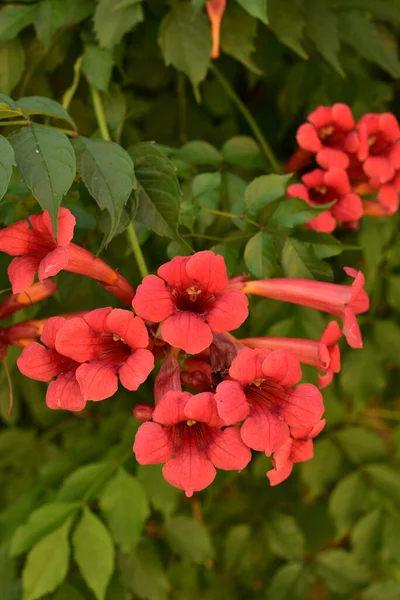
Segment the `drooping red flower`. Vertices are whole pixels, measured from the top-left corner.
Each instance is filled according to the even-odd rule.
[[[364,289],[365,278],[361,272],[349,267],[345,267],[345,272],[351,277],[355,277],[351,286],[316,281],[305,279],[280,279],[258,280],[245,283],[242,289],[246,294],[255,294],[269,298],[305,306],[329,313],[341,319],[343,323],[342,331],[351,347],[356,348],[362,347],[362,336],[355,315],[366,312],[369,307],[369,298]]]
[[[179,489],[183,489],[188,497],[210,485],[216,476],[216,468],[227,470],[242,470],[251,459],[251,452],[241,440],[239,430],[233,427],[221,429],[224,423],[218,415],[213,393],[206,392],[193,396],[188,392],[179,392],[169,391],[157,405],[152,414],[152,422],[143,423],[138,430],[133,448],[137,461],[141,464],[157,464],[164,463],[163,474],[166,480]]]
[[[384,184],[392,180],[396,171],[400,169],[400,128],[396,117],[390,113],[377,114],[373,112],[365,115],[359,121],[357,125],[360,132],[361,143],[358,152],[358,159],[363,161],[363,169],[366,175],[373,180],[376,179],[380,184]]]
[[[313,428],[290,428],[290,438],[276,451],[272,460],[273,465],[273,469],[267,472],[267,476],[272,486],[279,484],[288,478],[292,471],[294,463],[305,462],[313,458],[313,440],[323,429],[325,425],[325,419],[321,419]]]
[[[50,280],[48,281],[35,283],[24,292],[8,295],[0,303],[0,319],[5,319],[12,314],[30,305],[32,305],[56,293],[57,289],[57,285],[54,281]]]
[[[317,231],[331,233],[336,227],[337,223],[343,223],[357,221],[362,217],[363,211],[361,198],[351,190],[350,183],[345,170],[341,169],[333,168],[327,171],[320,169],[316,169],[302,176],[302,184],[293,184],[288,187],[287,192],[287,197],[298,197],[304,199],[308,204],[318,206],[336,201],[333,206],[306,223],[308,227]]]
[[[240,431],[242,439],[247,446],[270,455],[289,439],[289,427],[313,427],[320,419],[324,410],[321,392],[313,384],[301,384],[294,388],[301,378],[302,374],[299,362],[293,354],[284,350],[271,351],[266,349],[255,349],[245,348],[239,351],[229,370],[229,379],[222,382],[217,386],[215,397],[219,415],[228,425],[244,421]]]
[[[81,364],[76,374],[77,379],[84,399],[97,401],[106,399],[114,394],[118,387],[118,375],[122,385],[133,392],[146,380],[154,365],[154,358],[152,354],[147,348],[149,340],[145,324],[139,317],[135,317],[131,311],[108,307],[97,309],[87,313],[81,318],[75,318],[66,322],[57,334],[56,343],[56,348],[59,353],[68,357]]]
[[[213,338],[213,332],[220,333],[238,328],[248,316],[248,302],[242,291],[235,289],[226,289],[229,283],[223,257],[210,251],[201,251],[190,257],[178,256],[160,267],[157,272],[159,277],[152,275],[145,277],[142,283],[137,289],[133,302],[133,306],[138,315],[147,320],[157,323],[161,322],[161,333],[164,340],[172,346],[182,348],[186,353],[197,354],[211,345]]]
[[[301,338],[279,337],[268,336],[247,338],[240,339],[237,341],[251,348],[265,348],[271,350],[285,350],[294,354],[301,363],[310,365],[325,373],[324,375],[318,374],[318,384],[321,389],[325,387],[333,380],[333,373],[340,373],[340,350],[337,342],[341,338],[342,334],[339,326],[336,321],[331,321],[326,328],[321,336],[320,340],[314,340]]]
[[[205,5],[211,24],[212,46],[211,54],[211,58],[218,58],[220,53],[220,36],[221,24],[222,18],[226,8],[226,4],[227,0],[209,0]]]
[[[326,106],[320,106],[311,113],[308,117],[308,123],[303,124],[298,128],[296,138],[298,144],[302,149],[316,154],[316,160],[319,165],[325,169],[335,168],[346,169],[349,163],[349,158],[348,153],[357,152],[359,145],[358,135],[354,132],[355,124],[353,116],[349,107],[345,104],[341,103],[336,103],[332,107]]]
[[[46,395],[46,405],[52,409],[63,409],[73,411],[80,411],[85,407],[86,401],[83,397],[76,376],[76,371],[81,365],[77,362],[60,354],[56,349],[56,336],[67,321],[61,317],[51,317],[44,325],[41,340],[48,348],[36,342],[32,342],[25,347],[17,361],[18,368],[23,374],[32,379],[46,382],[52,380],[48,387]]]

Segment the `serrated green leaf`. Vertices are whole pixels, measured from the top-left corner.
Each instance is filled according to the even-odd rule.
[[[255,169],[262,168],[264,164],[259,147],[252,137],[239,135],[231,138],[225,142],[222,148],[222,153],[224,161],[235,166],[248,169]]]
[[[364,507],[367,490],[364,480],[360,472],[355,472],[348,475],[339,481],[329,498],[329,511],[334,520],[338,539],[347,533],[356,520],[362,512]]]
[[[369,577],[369,572],[366,566],[359,563],[353,554],[340,549],[334,549],[330,550],[326,550],[317,554],[316,559],[316,569],[317,573],[324,581],[329,589],[333,592],[339,594],[350,594],[367,582]]]
[[[38,9],[37,3],[29,5],[17,5],[19,4],[4,6],[0,9],[0,41],[9,40],[16,38],[19,32],[26,27],[33,23]]]
[[[13,166],[16,165],[14,151],[12,147],[9,143],[4,137],[0,135],[0,201],[6,192],[12,175]]]
[[[269,546],[273,553],[287,560],[298,560],[302,559],[305,551],[305,539],[303,534],[296,521],[292,516],[283,514],[277,514],[274,518],[268,521],[266,528]]]
[[[289,563],[281,567],[276,571],[268,588],[267,593],[267,600],[302,600],[306,597],[312,586],[315,579],[309,566],[300,562]]]
[[[304,8],[305,8],[307,33],[315,44],[316,48],[332,67],[344,78],[345,75],[339,60],[338,55],[340,48],[340,44],[337,18],[335,14],[329,7],[325,0],[303,0]]]
[[[70,549],[68,539],[69,532],[72,522],[71,518],[63,526],[49,534],[34,546],[28,555],[27,560],[22,575],[22,579],[24,591],[24,600],[35,600],[53,591],[62,583],[67,574],[70,556]]]
[[[9,140],[14,149],[17,166],[21,177],[37,200],[43,210],[47,209],[52,220],[53,230],[57,234],[57,218],[62,199],[71,186],[75,178],[76,168],[75,154],[69,140],[65,134],[57,130],[37,126],[32,124],[9,136]]]
[[[85,47],[82,59],[82,70],[88,81],[92,85],[97,89],[103,92],[107,91],[109,86],[114,62],[113,57],[113,52],[108,48],[104,48],[91,44],[87,44]]]
[[[36,114],[44,115],[63,120],[70,124],[76,130],[76,125],[72,118],[64,107],[53,99],[39,96],[30,96],[21,98],[16,103],[16,107],[21,109],[25,115],[38,115]]]
[[[55,502],[44,505],[31,513],[26,524],[19,526],[12,539],[10,547],[10,555],[16,556],[25,552],[29,549],[41,539],[55,529],[60,527],[67,519],[79,509],[79,503],[69,503]]]
[[[267,0],[237,0],[238,3],[251,15],[256,18],[257,18],[266,24],[268,23],[267,12]]]
[[[272,202],[278,199],[284,195],[286,184],[291,175],[278,175],[273,174],[269,175],[264,175],[256,178],[250,182],[245,191],[245,210],[255,214],[260,210]]]
[[[390,24],[400,24],[400,14],[398,6],[398,3],[391,0],[346,0],[346,4],[342,7],[346,9],[353,8],[364,10],[373,13],[379,20],[386,21]]]
[[[252,60],[251,55],[255,49],[255,39],[257,32],[257,21],[239,6],[228,4],[227,9],[222,20],[221,33],[221,49],[227,54],[235,58],[255,74],[259,75],[263,74],[262,70]]]
[[[62,0],[42,0],[38,5],[38,11],[35,16],[34,25],[38,38],[43,44],[46,49],[48,49],[53,36],[56,31],[65,25],[67,10],[67,3]]]
[[[114,540],[121,548],[125,553],[133,552],[139,540],[145,522],[150,512],[147,498],[142,486],[139,481],[121,468],[114,477],[108,482],[99,499],[100,507],[105,517]]]
[[[368,564],[373,562],[381,546],[382,520],[382,511],[378,508],[368,513],[358,521],[352,530],[350,538],[353,552],[355,556],[360,562],[364,562]]]
[[[0,73],[0,88],[4,93],[9,94],[20,81],[25,67],[25,55],[23,47],[19,39],[17,37],[16,39],[0,42],[0,62],[1,66]],[[7,111],[2,115],[3,117],[14,116],[14,114]]]
[[[167,541],[176,552],[196,563],[201,563],[214,557],[214,550],[211,539],[207,530],[192,518],[181,515],[170,518],[165,525],[165,533]]]
[[[302,58],[308,57],[302,46],[302,36],[305,23],[296,0],[268,0],[267,9],[268,18],[269,22],[269,26],[281,42],[290,48]]]
[[[97,600],[104,600],[108,584],[109,584],[114,567],[115,552],[111,537],[107,529],[101,521],[87,508],[85,508],[82,517],[73,534],[74,559],[77,563],[82,576],[88,586],[93,592]]]
[[[244,253],[244,259],[247,267],[254,276],[259,279],[264,279],[273,276],[277,268],[277,254],[273,235],[265,231],[260,231],[247,242]]]
[[[209,67],[211,47],[211,37],[209,25],[206,15],[187,3],[176,3],[161,23],[159,34],[159,42],[166,65],[172,65],[177,69],[185,73],[189,78],[193,86],[196,97],[199,101],[198,85],[205,79]]]
[[[332,278],[332,271],[330,266],[317,257],[311,244],[305,243],[289,236],[285,241],[281,255],[281,263],[284,271],[287,277],[296,278],[302,278],[322,280],[328,280]]]
[[[78,173],[89,192],[102,210],[106,209],[110,216],[110,229],[104,240],[103,244],[107,244],[115,235],[118,228],[123,209],[136,185],[136,181],[132,159],[124,149],[114,142],[96,139],[91,139],[81,136],[73,140],[73,144],[76,155]]]
[[[123,36],[137,25],[143,21],[144,17],[141,3],[136,3],[129,6],[116,8],[121,0],[99,0],[94,15],[94,30],[101,46],[111,48],[120,42]]]
[[[348,457],[354,464],[359,464],[383,460],[388,456],[388,449],[379,435],[375,431],[362,427],[348,427],[337,432],[335,437],[340,447]]]

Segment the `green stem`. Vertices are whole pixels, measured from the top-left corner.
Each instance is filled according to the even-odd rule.
[[[213,63],[211,67],[217,79],[228,95],[235,104],[242,114],[259,143],[266,158],[274,171],[278,173],[281,171],[281,167],[267,141],[263,135],[260,128],[251,113],[232,87],[226,78]]]
[[[96,118],[100,133],[103,139],[107,141],[111,141],[111,137],[109,132],[102,101],[99,91],[91,85],[90,88],[92,99],[94,109]]]
[[[30,122],[28,120],[24,120],[18,119],[20,120],[2,121],[0,121],[0,126],[19,125],[26,125]]]
[[[40,123],[32,122],[28,120],[14,120],[12,121],[0,121],[0,126],[10,126],[17,125],[26,126],[32,124],[39,127],[44,127],[48,129],[53,129],[61,132],[72,137],[77,137],[78,133],[74,130],[65,129],[52,126]]]
[[[138,241],[133,223],[131,222],[127,229],[127,233],[139,270],[142,277],[146,277],[149,273],[145,260],[145,259]]]
[[[201,207],[201,210],[219,216],[231,219],[237,219],[248,223],[258,228],[259,229],[263,229],[263,227],[261,226],[256,222],[242,215],[234,214],[205,207]]]

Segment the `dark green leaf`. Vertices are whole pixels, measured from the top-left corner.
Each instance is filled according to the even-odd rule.
[[[388,456],[388,449],[379,435],[375,431],[361,427],[348,427],[337,432],[335,436],[340,447],[348,457],[354,464],[359,464],[376,461],[383,460]]]
[[[385,498],[389,498],[398,503],[400,502],[400,476],[398,471],[385,464],[379,465],[369,465],[363,468],[372,486]]]
[[[140,482],[121,468],[116,475],[109,481],[102,493],[99,500],[100,507],[106,519],[115,542],[120,545],[123,551],[128,553],[133,551],[139,540],[142,529],[146,520],[149,515],[149,510],[148,501]]]
[[[218,167],[221,163],[223,159],[219,151],[208,142],[200,140],[195,140],[185,143],[177,154],[180,157],[185,161],[196,166],[213,166]]]
[[[326,550],[317,554],[316,561],[316,567],[318,575],[323,579],[329,589],[333,592],[339,594],[350,594],[368,581],[369,575],[368,569],[363,565],[359,563],[353,554],[340,549],[334,549],[330,550]]]
[[[251,531],[249,524],[240,524],[232,527],[228,533],[224,545],[224,553],[225,567],[228,572],[237,573],[237,570],[242,558],[246,551],[246,547],[250,539]]]
[[[188,3],[176,3],[161,23],[159,35],[159,41],[165,62],[167,66],[172,65],[177,69],[185,73],[191,81],[196,95],[199,99],[198,85],[205,79],[209,65],[209,58],[211,50],[211,38],[208,20],[205,14],[197,10]]]
[[[222,148],[223,159],[228,163],[242,168],[253,169],[262,168],[264,163],[264,162],[261,156],[259,147],[252,137],[239,135],[231,138],[225,142]]]
[[[21,80],[25,65],[25,55],[23,47],[19,39],[17,38],[9,41],[0,42],[0,62],[1,66],[0,73],[0,88],[4,93],[9,94]],[[2,116],[6,117],[15,115],[7,113]]]
[[[24,600],[35,600],[51,592],[62,583],[67,574],[70,556],[70,549],[68,540],[68,536],[72,521],[70,518],[63,526],[49,534],[34,546],[28,555],[22,576],[24,591]]]
[[[304,228],[297,230],[294,236],[301,241],[311,243],[317,257],[322,259],[338,255],[345,251],[348,247],[343,244],[332,235],[315,231],[307,228]]]
[[[76,168],[75,155],[69,140],[65,134],[59,131],[34,125],[30,125],[13,134],[8,138],[14,149],[17,165],[21,177],[38,201],[43,210],[47,209],[51,216],[54,232],[57,233],[57,221],[58,211],[63,197],[71,186],[75,177]]]
[[[180,496],[180,492],[174,487],[167,483],[163,476],[159,465],[145,465],[143,466],[139,466],[138,473],[138,478],[144,487],[152,505],[167,517],[173,513],[178,504]]]
[[[298,562],[292,562],[281,567],[276,571],[268,588],[267,595],[267,600],[302,600],[306,597],[314,582],[314,577],[308,565]]]
[[[184,516],[171,517],[166,523],[165,528],[166,538],[173,549],[178,553],[196,563],[201,563],[209,559],[213,558],[214,551],[208,531],[201,525],[192,518]]]
[[[332,279],[332,271],[330,266],[319,259],[316,255],[312,245],[300,241],[290,237],[286,239],[283,247],[281,257],[281,263],[284,271],[287,277],[298,278],[304,278],[322,280]]]
[[[76,130],[76,124],[63,106],[54,100],[45,97],[37,96],[31,96],[19,99],[16,103],[16,107],[21,109],[25,115],[38,115],[36,114],[44,115],[63,120],[70,124]]]
[[[132,159],[122,147],[113,142],[96,139],[90,139],[82,136],[73,140],[73,145],[75,150],[77,162],[77,170],[89,192],[96,201],[101,209],[106,209],[110,215],[111,221],[110,230],[104,240],[104,244],[108,243],[114,236],[118,228],[123,209],[136,185],[136,181]]]
[[[376,509],[367,514],[357,522],[351,533],[351,541],[352,549],[357,560],[368,564],[373,562],[376,557],[377,552],[380,550],[381,543],[382,521],[382,514],[380,509]]]
[[[269,233],[265,231],[260,231],[247,242],[244,253],[244,259],[247,267],[254,276],[259,279],[264,279],[273,276],[277,268],[277,255],[273,236]]]
[[[314,442],[314,459],[301,465],[301,475],[304,482],[307,486],[311,496],[316,497],[325,491],[330,484],[337,481],[341,466],[341,456],[335,444],[330,439],[321,439]]]
[[[397,565],[400,563],[400,514],[397,512],[391,511],[385,514],[382,535],[382,556],[385,563],[393,563]]]
[[[112,47],[119,43],[124,35],[131,30],[142,21],[144,17],[141,3],[135,3],[128,6],[121,6],[120,0],[99,0],[94,15],[94,29],[101,46],[108,47]]]
[[[307,55],[303,48],[301,43],[304,26],[304,20],[299,7],[295,0],[268,0],[267,9],[269,25],[280,41],[282,42],[303,58],[307,58]]]
[[[346,0],[346,4],[342,8],[355,8],[367,11],[373,13],[379,20],[386,21],[390,24],[400,24],[400,14],[398,8],[398,3],[391,0]]]
[[[396,311],[400,311],[400,301],[399,297],[400,289],[400,275],[392,275],[388,277],[387,283],[388,285],[387,300],[389,305]]]
[[[303,200],[298,198],[289,198],[291,199],[286,199],[279,203],[271,218],[271,222],[275,223],[282,228],[291,228],[297,225],[307,222],[325,210],[327,205],[323,207],[319,206],[312,206]]]
[[[342,366],[340,377],[340,382],[343,390],[349,397],[355,406],[361,406],[369,399],[384,389],[386,384],[386,375],[376,354],[374,348],[368,339],[364,344],[363,348],[355,353],[350,353]]]
[[[221,175],[218,171],[214,173],[202,173],[195,176],[192,182],[192,186],[193,200],[196,206],[200,208],[218,209],[220,205],[220,193]],[[197,219],[199,226],[198,232],[202,233],[216,221],[216,215],[205,211],[201,211]]]
[[[113,59],[113,52],[108,48],[104,48],[91,44],[86,44],[82,61],[82,70],[86,77],[89,83],[102,92],[106,92],[108,89],[111,77],[114,62]]]
[[[340,538],[347,533],[358,517],[362,512],[364,507],[367,490],[362,474],[359,472],[354,472],[341,479],[334,489],[329,499],[329,511],[335,522],[337,533],[337,537]]]
[[[362,600],[397,600],[400,596],[400,581],[381,581],[374,583],[369,587],[363,591]]]
[[[267,0],[237,0],[240,5],[251,15],[265,23],[266,25],[268,21],[267,16]]]
[[[101,521],[87,508],[85,508],[82,517],[73,534],[74,557],[84,580],[93,592],[97,600],[104,600],[107,587],[110,581],[114,566],[114,547],[109,532]]]
[[[304,0],[303,2],[306,13],[306,20],[307,32],[314,43],[317,49],[322,55],[343,78],[345,75],[338,58],[338,54],[340,49],[340,44],[337,18],[335,14],[329,7],[325,0]]]
[[[65,25],[67,7],[67,3],[62,0],[42,0],[38,5],[38,11],[35,17],[34,25],[38,37],[43,44],[46,50],[49,48],[52,37],[56,31]]]
[[[278,556],[293,561],[302,559],[305,551],[305,539],[303,534],[296,521],[292,516],[283,514],[277,514],[273,519],[268,521],[267,528],[268,541],[271,551]]]
[[[148,539],[142,542],[138,548],[135,556],[122,556],[121,564],[122,578],[126,588],[141,598],[149,600],[167,600],[167,591],[170,586],[158,554],[151,541]]]
[[[25,6],[16,4],[14,5],[3,6],[0,10],[0,41],[5,40],[10,40],[17,37],[18,33],[27,26],[33,23],[38,9],[37,3]]]
[[[278,175],[272,174],[258,177],[249,183],[245,191],[245,210],[255,214],[260,210],[272,202],[285,195],[286,184],[291,175]]]
[[[16,164],[15,159],[14,151],[12,147],[9,143],[4,137],[0,135],[0,199],[3,197],[7,190],[11,178],[13,167]]]
[[[229,3],[224,15],[221,28],[221,47],[224,52],[235,58],[251,71],[258,75],[262,75],[262,71],[252,60],[251,55],[255,49],[255,39],[257,32],[257,21],[240,7]]]

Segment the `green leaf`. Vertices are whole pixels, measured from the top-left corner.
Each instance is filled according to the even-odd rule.
[[[14,151],[12,147],[9,143],[4,137],[0,135],[0,199],[4,196],[8,188],[9,183],[12,175],[13,166],[16,165]]]
[[[53,597],[52,595],[52,600],[85,600],[85,596],[74,586],[67,582],[65,582],[57,591]]]
[[[25,115],[38,115],[36,114],[44,115],[63,120],[69,123],[76,131],[76,125],[72,118],[64,107],[53,99],[39,96],[30,96],[19,99],[16,103],[16,107],[21,109]]]
[[[137,219],[152,230],[158,235],[167,237],[176,241],[180,241],[177,231],[179,216],[181,191],[174,167],[167,157],[161,152],[155,148],[154,144],[150,142],[143,142],[130,147],[128,151],[134,161],[136,173],[139,184],[139,203],[137,215]]]
[[[372,563],[376,557],[381,545],[382,521],[382,513],[380,509],[375,509],[367,514],[358,521],[351,533],[351,541],[352,549],[356,558],[361,562]]]
[[[34,546],[28,555],[27,560],[22,575],[22,579],[24,590],[24,600],[35,600],[53,591],[62,583],[67,574],[70,556],[70,549],[68,540],[68,536],[72,521],[70,518],[63,526],[49,534]]]
[[[175,3],[170,11],[162,21],[159,34],[159,42],[166,65],[171,65],[188,76],[193,86],[196,97],[199,102],[198,86],[205,78],[209,67],[211,47],[211,39],[209,23],[205,14],[197,10],[188,3]]]
[[[234,525],[229,531],[225,539],[224,548],[224,556],[225,568],[228,573],[236,573],[242,558],[246,551],[246,547],[250,539],[251,531],[249,524],[240,524],[238,525]]]
[[[44,505],[32,512],[26,524],[19,526],[12,539],[10,549],[10,555],[16,556],[25,552],[46,535],[55,529],[60,527],[68,518],[78,510],[80,505],[77,503],[67,503],[55,502]]]
[[[192,182],[192,186],[193,200],[196,207],[203,208],[218,209],[220,205],[220,195],[221,175],[218,171],[214,173],[202,173],[195,176]],[[202,233],[216,221],[216,215],[203,211],[198,215],[199,232]]]
[[[101,46],[108,47],[112,47],[119,43],[125,34],[143,21],[144,17],[143,11],[141,3],[136,3],[125,7],[120,5],[120,0],[99,0],[94,15],[94,29]]]
[[[379,20],[386,21],[390,24],[400,24],[400,14],[398,8],[398,3],[391,0],[346,0],[346,5],[342,8],[355,8],[367,11],[373,13]]]
[[[222,20],[221,31],[221,47],[224,52],[235,58],[255,74],[259,75],[263,74],[262,70],[251,60],[251,55],[255,49],[255,39],[257,32],[257,21],[239,6],[232,5],[228,3],[228,5]]]
[[[392,275],[387,278],[388,291],[387,289],[387,302],[394,310],[399,311],[400,309],[400,302],[399,298],[400,288],[400,275]]]
[[[298,198],[289,198],[280,202],[271,217],[271,222],[275,223],[281,228],[291,228],[297,225],[305,223],[325,210],[331,205],[317,206],[312,206],[303,200]]]
[[[369,465],[364,467],[364,471],[373,487],[385,498],[389,498],[398,503],[400,503],[400,475],[397,470],[394,469],[387,465],[375,464],[377,465]]]
[[[130,556],[122,555],[121,564],[122,577],[125,587],[133,593],[141,598],[152,600],[167,600],[167,592],[170,586],[158,554],[154,546],[150,540],[146,538],[138,547],[135,556]]]
[[[286,184],[291,175],[278,175],[272,174],[270,175],[265,175],[255,178],[247,187],[245,191],[245,210],[250,212],[254,215],[263,208],[272,202],[284,196],[285,192]]]
[[[151,503],[155,509],[163,513],[166,518],[171,515],[177,507],[180,497],[180,492],[174,487],[169,484],[163,477],[160,465],[139,465],[137,474],[139,480],[142,484]]]
[[[0,41],[5,40],[10,40],[16,38],[21,30],[33,23],[38,9],[37,3],[29,5],[13,5],[3,6],[0,10]]]
[[[228,163],[246,169],[255,169],[262,168],[264,164],[258,144],[251,137],[239,135],[231,138],[225,142],[222,148],[223,159]]]
[[[343,537],[350,529],[363,510],[367,493],[367,489],[362,476],[361,472],[355,472],[348,475],[339,481],[329,498],[329,511],[333,518],[336,526],[337,536],[339,538]]]
[[[374,63],[387,72],[396,79],[400,77],[400,64],[398,57],[397,45],[392,44],[389,36],[389,32],[384,33],[361,12],[355,11],[344,11],[339,14],[339,31],[343,42],[350,45],[364,58]]]
[[[177,155],[189,164],[197,166],[213,166],[218,167],[221,163],[223,159],[222,156],[218,150],[208,142],[201,140],[194,140],[184,144],[178,152]]]
[[[306,598],[314,582],[314,577],[309,566],[300,562],[293,562],[280,567],[273,576],[267,592],[267,600],[302,600]]]
[[[283,514],[277,514],[273,519],[269,521],[266,528],[267,532],[269,547],[274,554],[288,560],[298,560],[302,559],[305,551],[305,539],[303,534],[296,521],[292,516]]]
[[[227,268],[228,276],[233,277],[237,272],[237,266],[240,260],[241,250],[239,246],[235,244],[231,243],[222,243],[220,244],[216,244],[209,249],[216,254],[219,254],[223,256]]]
[[[303,48],[301,43],[304,26],[304,20],[299,7],[295,0],[268,0],[267,9],[270,29],[275,33],[279,40],[295,52],[302,58],[309,58]]]
[[[114,61],[113,58],[113,52],[108,48],[103,48],[90,43],[85,46],[82,62],[82,70],[86,77],[89,83],[102,92],[107,92],[111,78]]]
[[[387,564],[393,563],[399,566],[400,560],[400,515],[398,512],[390,511],[385,515],[382,533],[382,559]]]
[[[267,0],[236,0],[249,14],[267,24],[268,20],[267,15]]]
[[[264,279],[273,276],[277,268],[277,255],[273,235],[265,231],[260,231],[247,242],[244,253],[244,259],[247,267],[254,276],[259,279]]]
[[[44,46],[47,51],[49,47],[52,37],[56,31],[65,25],[67,9],[67,3],[62,0],[42,0],[38,6],[38,11],[35,17],[34,24],[37,36]]]
[[[84,184],[101,209],[106,209],[110,216],[110,229],[103,242],[106,245],[115,235],[118,228],[122,212],[131,194],[132,190],[136,188],[136,181],[132,159],[124,149],[114,142],[96,139],[91,139],[81,136],[73,140],[73,144],[76,155],[78,172]]]
[[[150,513],[148,501],[142,486],[139,481],[129,474],[124,469],[120,469],[114,477],[108,482],[99,499],[100,507],[105,517],[114,540],[119,545],[123,551],[128,553],[134,550],[139,540],[144,524]]]
[[[388,449],[379,435],[375,431],[361,427],[349,427],[339,431],[335,435],[336,439],[340,447],[348,457],[353,464],[360,464],[368,462],[383,460],[388,456]]]
[[[284,271],[287,277],[296,278],[304,278],[322,280],[332,279],[332,271],[330,266],[318,258],[311,244],[305,243],[289,236],[285,241],[282,251],[281,258],[281,263]]]
[[[374,583],[365,590],[363,592],[362,600],[397,600],[400,596],[400,581],[381,581]]]
[[[176,552],[196,563],[201,563],[214,557],[214,551],[211,539],[207,530],[192,518],[179,515],[170,518],[165,525],[165,532],[167,541]]]
[[[1,66],[0,73],[0,88],[4,93],[9,94],[21,80],[25,65],[25,55],[23,47],[19,39],[17,38],[9,41],[0,42],[0,62]],[[3,117],[10,116],[14,116],[6,113]]]
[[[335,14],[329,7],[325,0],[304,0],[303,3],[306,14],[306,22],[307,32],[314,43],[317,49],[332,67],[344,78],[345,75],[338,58],[338,54],[340,50],[340,44],[337,18]]]
[[[340,383],[343,390],[355,406],[361,406],[369,399],[382,392],[386,384],[386,376],[378,357],[377,357],[375,349],[369,340],[364,343],[364,347],[355,353],[349,353],[345,362],[343,363],[340,376]]]
[[[324,581],[329,589],[333,592],[339,594],[350,594],[368,581],[369,577],[368,569],[363,565],[359,563],[353,554],[340,549],[324,550],[316,555],[316,572]]]
[[[64,481],[57,495],[57,500],[63,502],[71,502],[81,500],[85,497],[88,501],[92,500],[97,496],[107,480],[112,474],[114,470],[114,466],[107,462],[91,463],[79,468],[68,476]]]
[[[84,510],[83,515],[73,534],[74,558],[77,563],[82,576],[87,585],[93,592],[97,600],[104,600],[108,584],[109,584],[114,568],[114,547],[109,532],[101,521],[86,507]]]
[[[73,183],[76,171],[76,165],[74,152],[69,140],[65,134],[59,131],[38,126],[33,124],[12,134],[8,138],[15,151],[15,156],[19,172],[21,177],[38,201],[43,210],[47,209],[50,214],[55,234],[57,233],[57,218],[62,199]]]
[[[319,439],[314,444],[314,459],[301,465],[301,475],[304,482],[307,486],[311,496],[316,497],[325,491],[329,485],[337,480],[341,465],[341,456],[335,444],[329,439]]]
[[[322,259],[339,255],[349,247],[343,244],[332,235],[311,230],[306,228],[302,228],[295,232],[294,237],[301,241],[311,243],[317,257]]]

